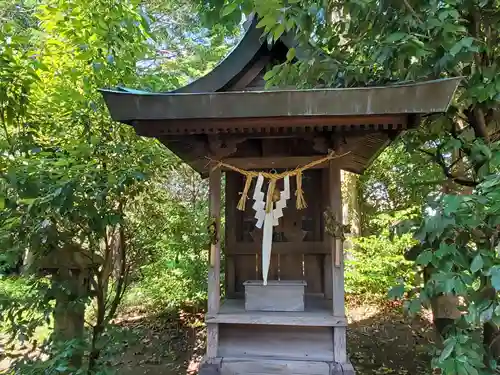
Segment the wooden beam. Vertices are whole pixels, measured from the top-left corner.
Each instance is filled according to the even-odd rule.
[[[272,252],[274,254],[326,254],[331,251],[328,242],[314,241],[308,241],[304,242],[274,242]],[[249,254],[252,255],[261,253],[261,243],[257,242],[239,242],[226,247],[226,254],[237,255]]]
[[[322,159],[326,155],[320,155],[316,156],[307,156],[285,157],[252,157],[230,158],[223,159],[222,161],[233,166],[244,169],[274,169],[272,168],[280,169],[295,168],[298,166],[305,165],[316,160]],[[315,168],[326,168],[329,164],[326,162],[314,167]]]
[[[209,179],[209,212],[211,228],[215,231],[211,244],[209,256],[208,275],[208,314],[218,314],[220,306],[220,239],[221,237],[220,232],[221,228],[220,223],[221,199],[221,173],[220,169],[215,169],[210,172]],[[217,356],[218,342],[218,324],[209,324],[207,327],[207,358],[213,358]]]
[[[138,135],[158,137],[162,135],[177,134],[207,134],[228,132],[249,134],[263,130],[284,131],[296,131],[300,129],[311,132],[328,130],[339,131],[355,131],[361,128],[364,130],[401,129],[407,124],[408,118],[406,114],[400,115],[391,114],[387,115],[339,116],[323,116],[319,115],[271,117],[215,118],[185,119],[151,120],[137,120],[132,123]]]
[[[344,271],[343,244],[339,239],[331,238],[331,244],[332,278],[333,302],[332,310],[334,316],[345,316],[344,283]],[[338,165],[333,159],[329,164],[329,204],[337,222],[342,224],[342,207],[341,184],[341,171]],[[334,362],[343,363],[347,362],[346,345],[346,332],[345,327],[335,327],[333,331],[334,353]]]
[[[224,250],[226,255],[225,258],[225,279],[226,295],[234,295],[236,287],[234,257],[229,256],[230,250],[236,246],[236,231],[238,230],[237,219],[237,206],[239,197],[238,195],[239,181],[240,175],[235,172],[225,172],[226,182],[225,186],[226,192],[225,217],[226,226],[225,227],[225,246]]]

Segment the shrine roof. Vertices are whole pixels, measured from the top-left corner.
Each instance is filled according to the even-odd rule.
[[[253,126],[243,119],[261,119],[294,118],[309,126],[315,126],[318,119],[322,124],[327,117],[337,124],[342,123],[350,125],[365,124],[367,120],[361,117],[373,117],[368,123],[379,124],[390,123],[397,120],[399,115],[424,114],[446,112],[459,82],[458,77],[410,84],[375,87],[336,89],[284,90],[211,92],[201,93],[157,93],[117,90],[102,90],[107,105],[114,120],[133,125],[148,133],[148,127],[157,129],[160,133],[183,133],[182,120],[189,120],[190,127],[185,129],[187,133],[202,134],[208,132],[202,128],[207,124],[207,120],[215,120],[224,129]],[[151,122],[161,122],[163,126],[152,126]],[[274,121],[266,121],[270,127]],[[278,119],[276,126],[282,126]],[[200,127],[192,126],[198,122]]]
[[[298,46],[292,34],[285,34],[272,46],[267,45],[260,29],[256,27],[257,19],[250,19],[243,38],[227,57],[208,74],[179,89],[168,92],[152,92],[123,88],[101,90],[113,120],[132,125],[139,135],[157,138],[171,150],[195,169],[203,174],[207,171],[207,156],[221,160],[228,160],[244,168],[277,168],[277,155],[288,156],[280,161],[282,167],[287,168],[298,163],[306,163],[319,157],[331,149],[341,149],[349,153],[342,161],[341,168],[361,174],[375,157],[404,130],[418,126],[421,115],[446,112],[461,78],[452,78],[378,87],[294,89],[290,88],[266,89],[264,75],[274,64],[285,62],[289,48],[296,48],[296,59],[308,58],[310,49]]]

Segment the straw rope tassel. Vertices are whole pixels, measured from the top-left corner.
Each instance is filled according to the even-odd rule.
[[[244,188],[240,199],[237,206],[237,209],[241,211],[245,211],[246,203],[247,198],[248,200],[248,193],[252,182],[253,176],[249,174],[246,177]]]
[[[271,178],[269,182],[268,193],[267,191],[266,208],[266,212],[268,213],[272,211],[273,207],[273,201],[274,193],[276,186],[276,181],[278,181],[274,178]]]
[[[297,210],[299,210],[307,208],[307,204],[304,197],[304,192],[302,188],[302,172],[300,171],[296,176],[296,183],[297,187],[296,192],[296,206]]]

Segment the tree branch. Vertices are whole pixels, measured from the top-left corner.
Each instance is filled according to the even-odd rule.
[[[435,154],[427,150],[419,148],[417,150],[431,157],[433,161],[437,163],[441,168],[444,174],[447,178],[460,185],[464,186],[473,187],[477,186],[477,182],[473,180],[461,178],[454,175],[451,171],[449,166],[447,166],[442,154],[438,152]]]

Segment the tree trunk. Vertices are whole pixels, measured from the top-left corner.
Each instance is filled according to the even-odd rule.
[[[76,341],[83,344],[85,304],[84,300],[87,289],[87,285],[84,272],[76,270],[64,269],[59,269],[53,276],[52,282],[56,292],[56,303],[54,313],[54,342],[57,347],[65,346],[68,341]],[[78,369],[82,366],[83,352],[83,345],[76,345],[77,347],[70,358],[69,364],[73,369]],[[68,374],[74,372],[68,369]]]

